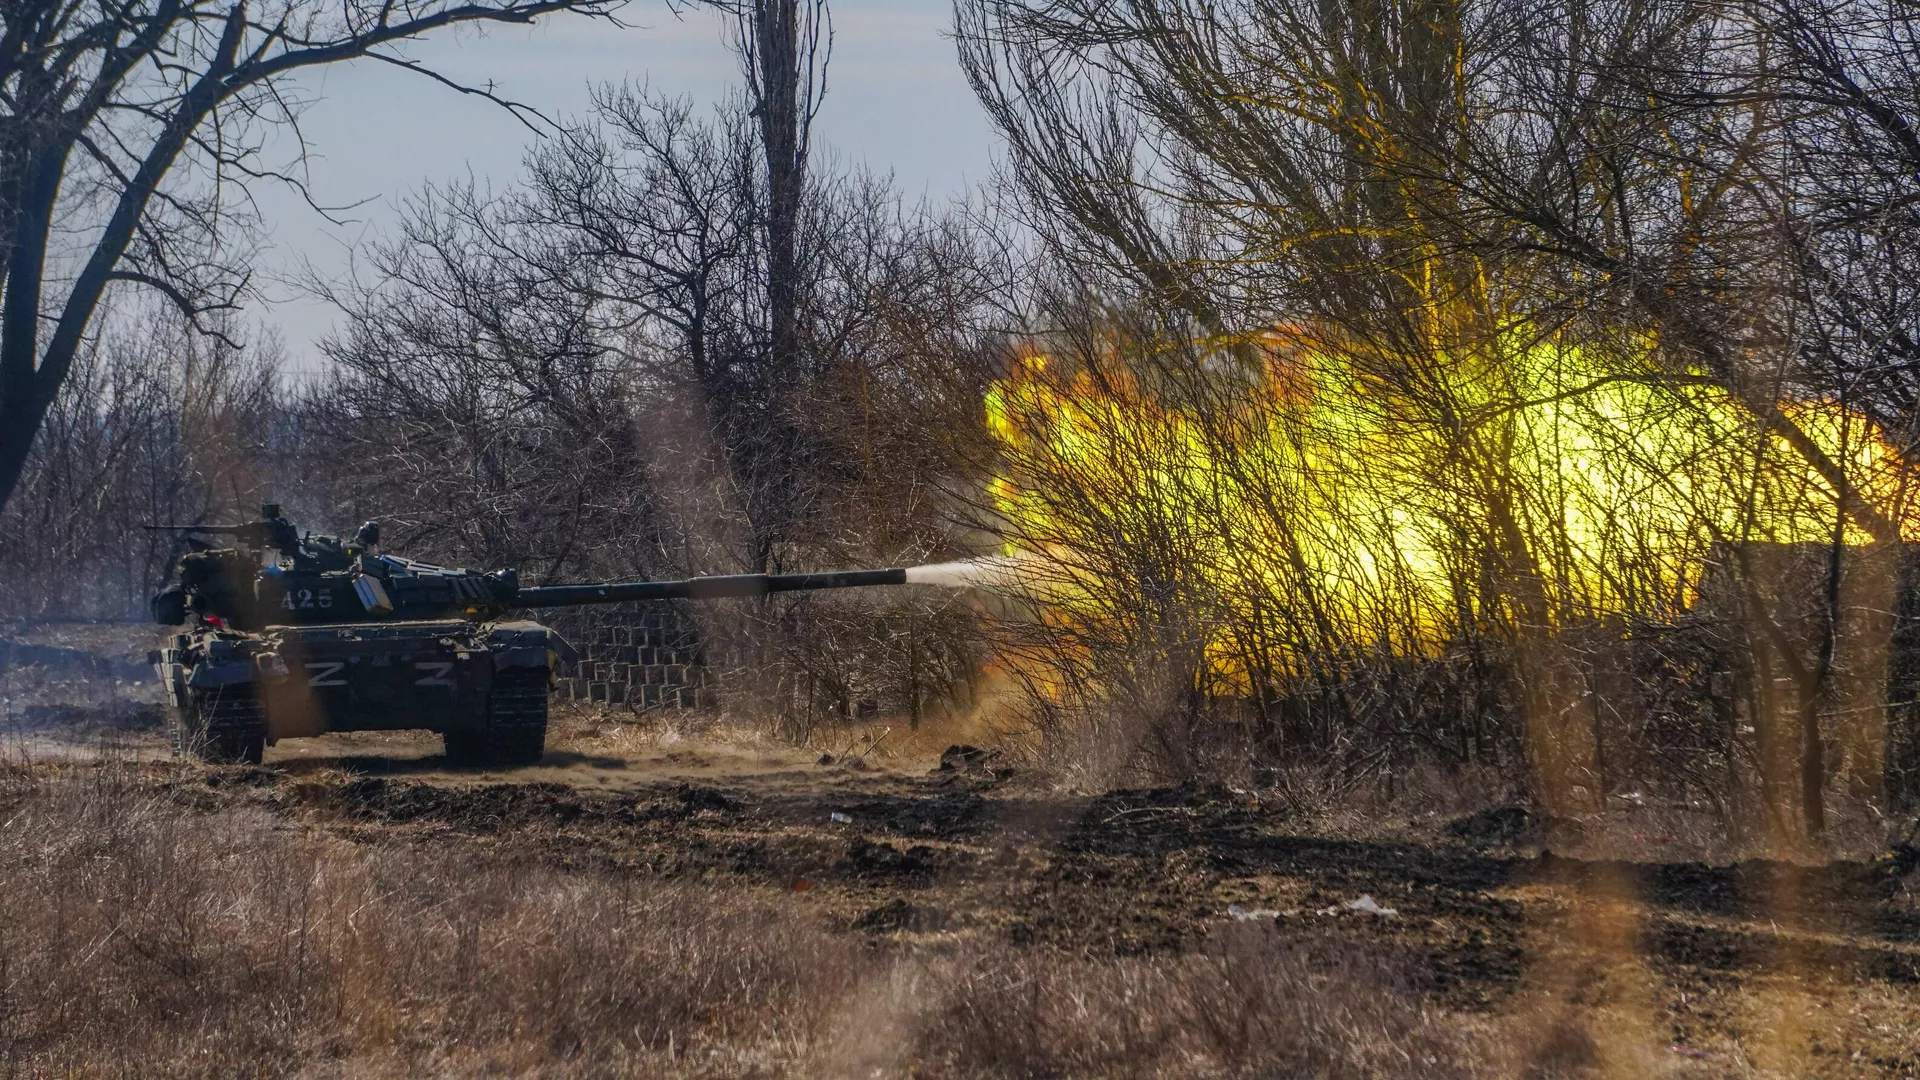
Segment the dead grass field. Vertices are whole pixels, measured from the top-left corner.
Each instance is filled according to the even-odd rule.
[[[0,1069],[9,1075],[1091,1077],[1894,1076],[1920,1073],[1920,956],[1914,855],[1843,868],[1644,866],[1296,835],[1281,820],[1201,788],[1075,799],[980,781],[873,773],[803,785],[773,773],[730,787],[671,783],[609,793],[552,784],[451,784],[345,770],[208,769],[142,761],[15,759],[0,780]],[[1397,915],[1346,910],[1364,892]]]
[[[918,743],[819,765],[818,752],[644,725],[612,714],[567,713],[550,758],[531,772],[456,772],[428,740],[389,736],[282,744],[263,768],[210,769],[166,761],[134,687],[75,686],[11,672],[12,716],[32,692],[37,727],[16,726],[0,770],[0,1076],[1215,1077],[1920,1077],[1920,851],[1898,844],[1880,855],[1818,865],[1705,853],[1677,837],[1550,837],[1517,808],[1473,810],[1465,788],[1434,781],[1328,813],[1270,792],[1201,785],[1074,795],[1042,777],[982,768],[933,772]],[[1348,907],[1367,896],[1393,915]]]
[[[252,786],[272,779],[165,776],[150,769],[109,766],[15,766],[6,776],[0,851],[0,1061],[13,1075],[415,1075],[930,1076],[1152,1075],[1447,1076],[1505,1075],[1421,997],[1395,959],[1328,938],[1284,938],[1269,927],[1235,926],[1197,949],[1125,957],[902,933],[882,917],[848,923],[794,892],[760,883],[649,875],[521,855],[483,838],[338,836],[222,794],[221,778]]]

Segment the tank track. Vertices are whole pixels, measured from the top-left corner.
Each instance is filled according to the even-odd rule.
[[[522,674],[517,672],[497,679],[489,693],[485,725],[481,730],[445,732],[444,738],[448,757],[456,763],[482,765],[531,765],[543,757],[548,718],[549,690],[547,673],[543,670],[536,673]]]
[[[262,759],[266,736],[266,723],[263,709],[253,687],[242,685],[190,691],[189,707],[174,710],[168,723],[174,756],[192,757],[205,762],[227,764],[238,763],[259,764]]]

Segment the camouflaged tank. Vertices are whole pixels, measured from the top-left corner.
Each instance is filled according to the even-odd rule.
[[[154,526],[186,533],[194,548],[179,559],[177,581],[152,599],[152,615],[160,624],[185,627],[166,648],[150,654],[171,705],[170,729],[175,753],[218,762],[260,762],[264,747],[283,739],[346,731],[426,729],[442,735],[449,759],[466,764],[518,765],[536,762],[544,753],[550,688],[556,667],[575,655],[558,633],[537,622],[509,616],[529,609],[649,600],[743,597],[786,591],[905,583],[901,569],[520,587],[514,570],[484,571],[441,567],[378,552],[378,527],[368,522],[353,539],[301,533],[270,503],[259,521],[233,526]],[[230,535],[235,546],[214,547],[202,535]]]

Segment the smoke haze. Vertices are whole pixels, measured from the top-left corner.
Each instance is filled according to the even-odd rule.
[[[979,558],[918,566],[906,569],[906,582],[954,588],[979,588],[991,591],[1008,588],[1013,582],[1019,567],[1019,559],[1003,556],[990,556]]]

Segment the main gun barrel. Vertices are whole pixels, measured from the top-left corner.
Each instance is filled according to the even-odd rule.
[[[570,606],[650,600],[683,599],[702,600],[765,595],[778,592],[904,584],[907,576],[903,568],[792,574],[751,574],[699,577],[677,580],[525,587],[518,589],[514,605],[525,607]]]

